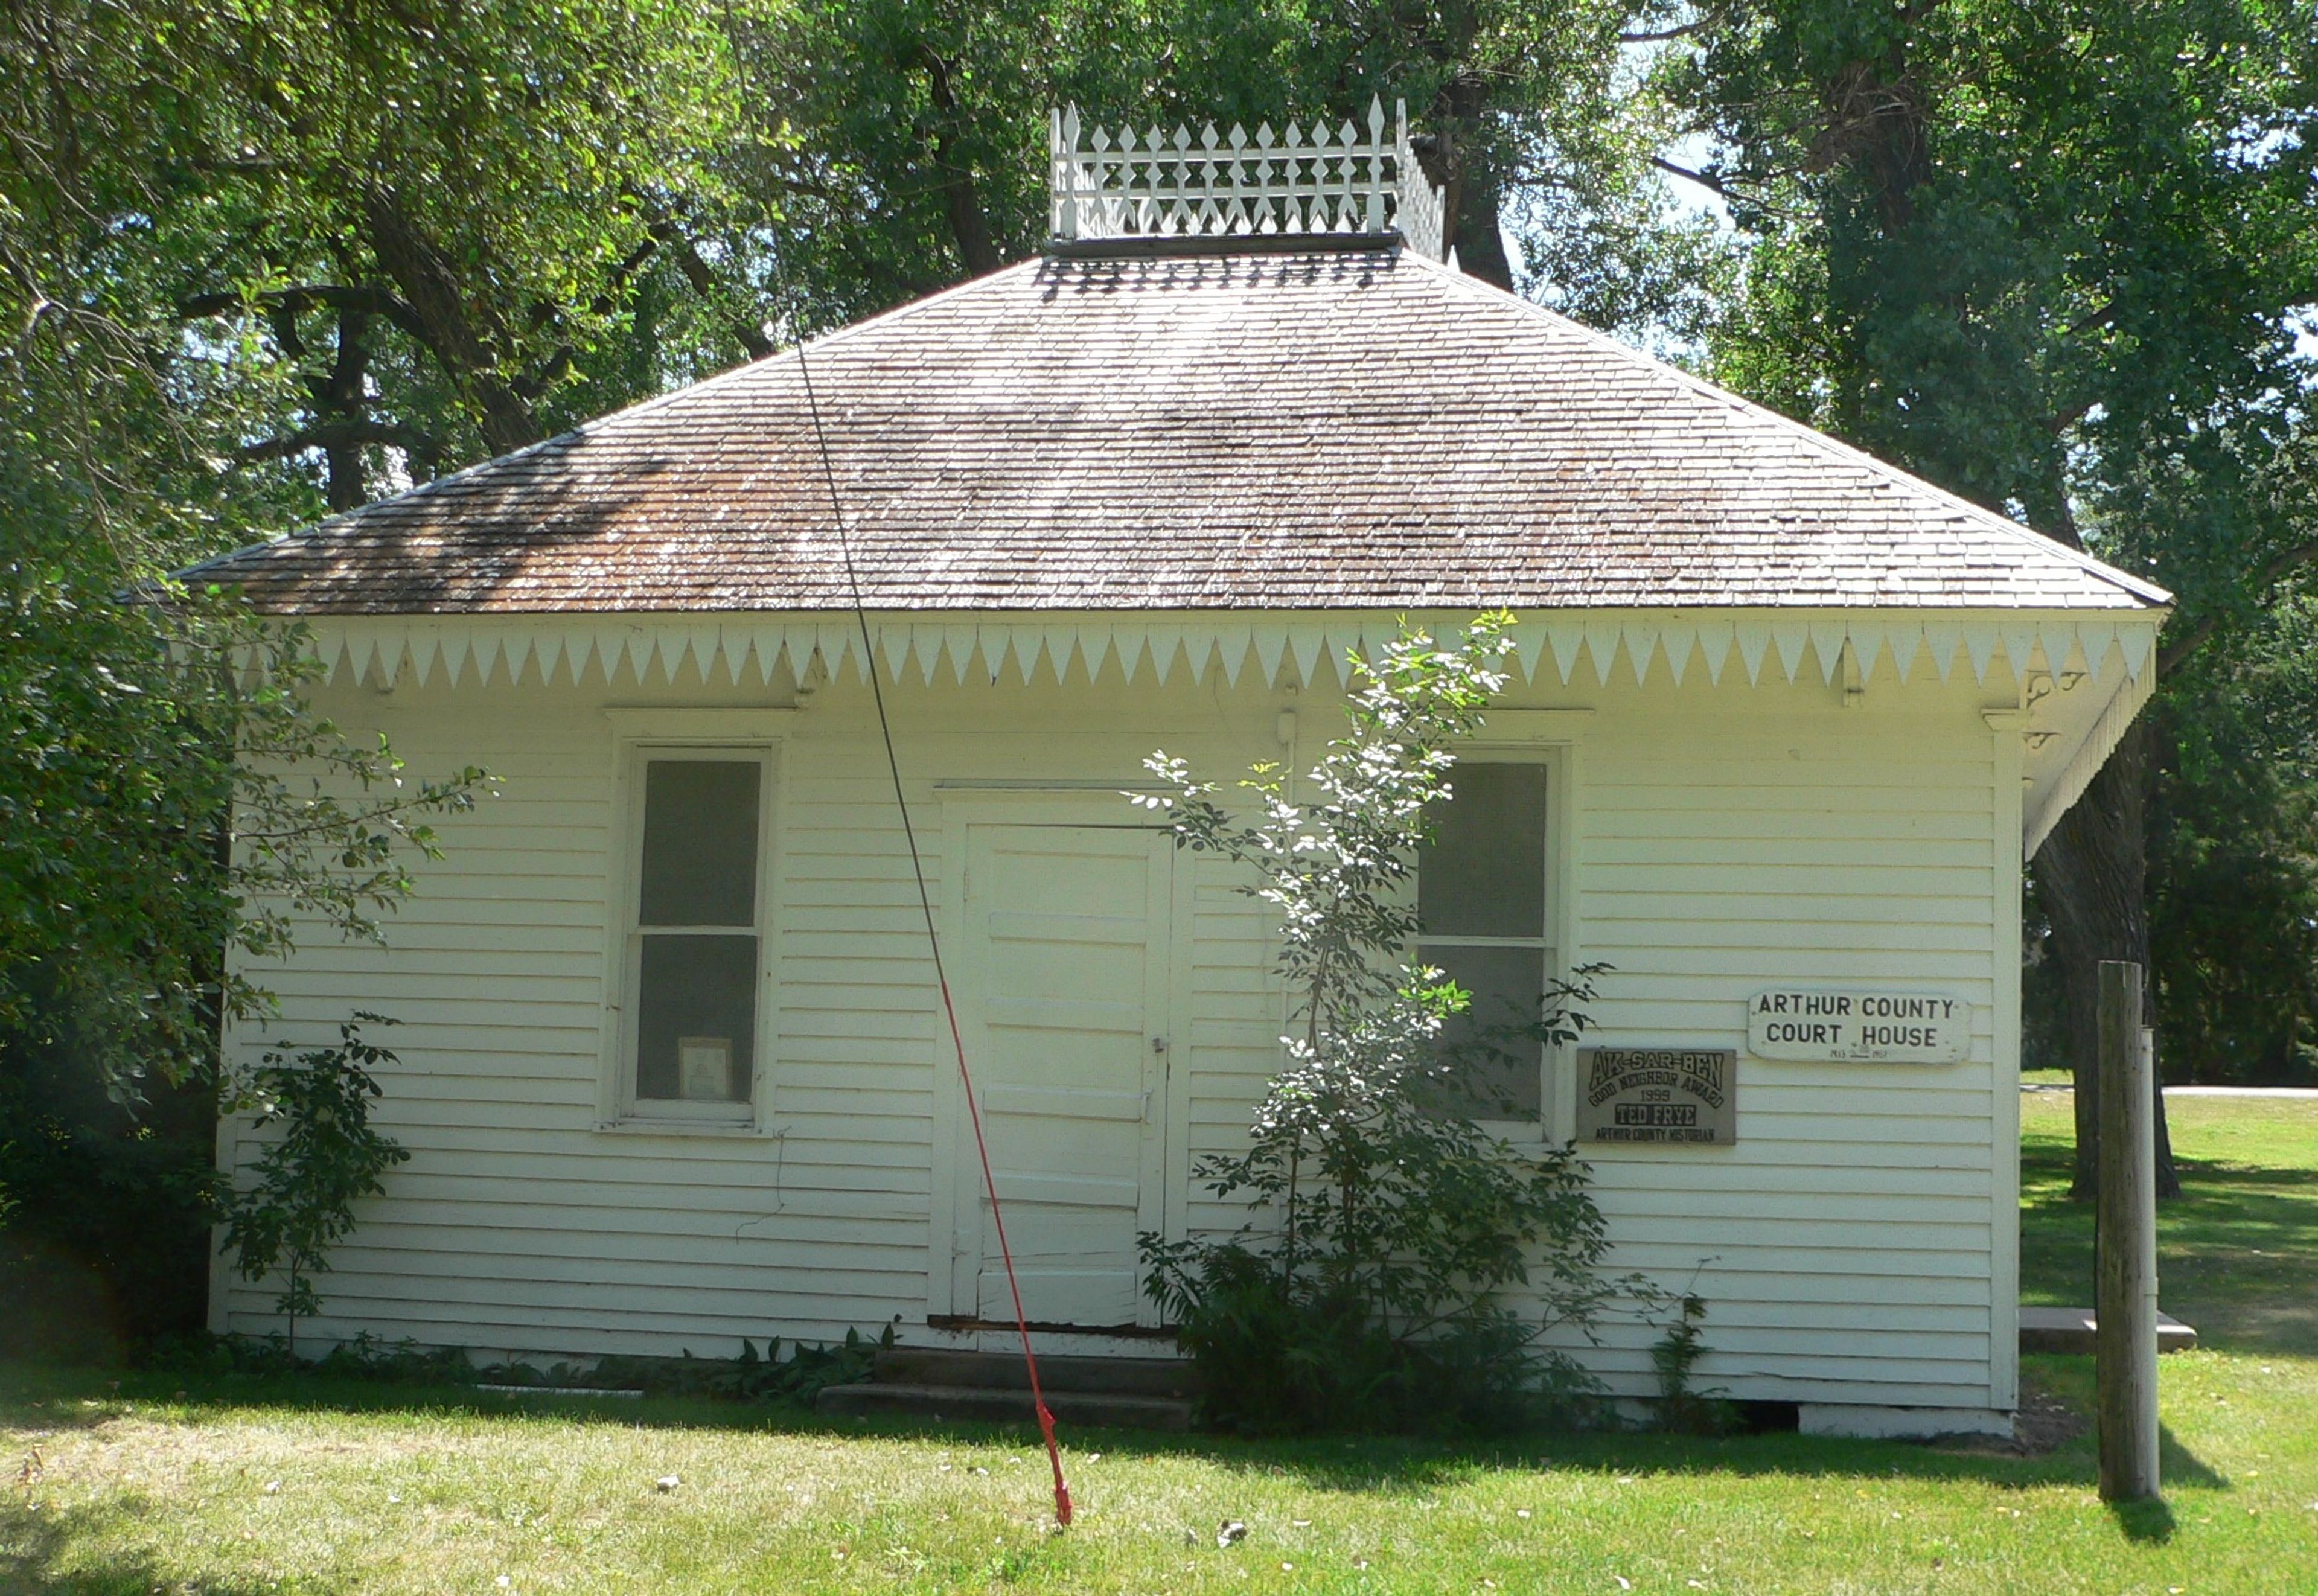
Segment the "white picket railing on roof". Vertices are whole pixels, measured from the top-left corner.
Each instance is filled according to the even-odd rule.
[[[1441,194],[1428,183],[1410,145],[1406,103],[1399,102],[1389,143],[1381,100],[1372,98],[1364,135],[1349,119],[1333,131],[1321,122],[1276,134],[1267,121],[1251,135],[1236,123],[1223,136],[1209,122],[1196,136],[1181,124],[1173,131],[1083,130],[1076,105],[1050,112],[1050,222],[1054,238],[1066,241],[1139,238],[1384,233],[1397,229],[1409,249],[1443,259]]]

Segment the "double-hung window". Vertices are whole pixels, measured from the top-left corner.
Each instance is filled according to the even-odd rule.
[[[1537,1023],[1548,981],[1559,973],[1549,915],[1548,766],[1541,762],[1484,762],[1461,760],[1451,775],[1453,800],[1431,811],[1434,839],[1419,852],[1420,955],[1473,994],[1470,1009],[1450,1026],[1445,1042],[1459,1068],[1443,1107],[1487,1119],[1539,1123],[1543,1119],[1545,1054],[1542,1043],[1520,1032]]]
[[[639,758],[637,789],[641,797],[627,955],[627,1016],[623,1030],[622,1108],[636,1118],[746,1122],[752,1117],[763,962],[760,927],[765,824],[769,774],[766,758],[754,750],[644,750]]]

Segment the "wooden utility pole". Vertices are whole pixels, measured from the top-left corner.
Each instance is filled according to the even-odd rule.
[[[2104,960],[2098,966],[2098,1150],[2096,1275],[2097,1358],[2100,1494],[2109,1502],[2143,1500],[2159,1494],[2157,1375],[2153,1048],[2150,1033],[2142,1026],[2143,973],[2138,964]]]

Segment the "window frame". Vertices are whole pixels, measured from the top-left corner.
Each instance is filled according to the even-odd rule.
[[[1534,764],[1545,769],[1543,953],[1545,979],[1554,980],[1579,961],[1572,919],[1575,898],[1571,884],[1577,736],[1586,712],[1494,711],[1472,740],[1455,747],[1460,764]],[[1575,1132],[1575,1074],[1570,1045],[1552,1045],[1541,1049],[1540,1112],[1535,1119],[1481,1118],[1475,1123],[1512,1145],[1535,1146],[1568,1141]],[[1527,946],[1531,939],[1443,937],[1442,943],[1478,946]],[[1431,937],[1419,934],[1415,950],[1420,960]]]
[[[597,1130],[709,1135],[758,1134],[768,1123],[777,1017],[778,838],[785,725],[777,712],[611,710],[616,733],[616,788],[606,905],[606,949]],[[750,929],[757,940],[755,1004],[746,1101],[720,1103],[638,1098],[635,1070],[642,946],[651,935],[715,935],[720,928],[643,928],[637,923],[641,907],[646,767],[651,761],[684,759],[755,764],[759,769],[755,911]]]

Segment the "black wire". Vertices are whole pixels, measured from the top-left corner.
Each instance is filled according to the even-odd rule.
[[[832,520],[860,639],[894,797],[907,844],[938,982],[946,987],[946,972],[921,854],[914,831],[883,692],[878,660],[867,616],[865,602],[846,525],[840,489],[805,353],[805,339],[799,331],[795,352],[820,463],[831,506]],[[777,250],[773,260],[781,282],[783,299],[795,309],[785,263]]]
[[[986,1144],[947,978],[939,940],[883,693],[877,658],[849,535],[831,454],[812,380],[803,336],[795,345],[798,365],[858,627],[897,809],[903,824],[939,991],[957,1056],[961,1088],[974,1127],[994,1228],[1000,1243],[1037,1415],[1052,1467],[1058,1522],[1066,1527],[1073,1520],[1072,1506],[1055,1431],[1055,1421],[1044,1397]],[[777,249],[773,257],[784,300],[794,309],[784,262]]]

